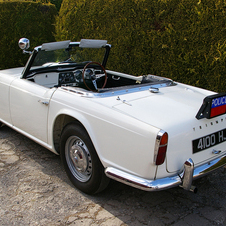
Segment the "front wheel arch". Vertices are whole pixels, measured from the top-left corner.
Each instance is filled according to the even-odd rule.
[[[85,129],[84,125],[79,121],[75,118],[69,115],[65,114],[60,114],[55,118],[52,131],[52,136],[54,148],[56,152],[56,153],[60,154],[60,139],[62,132],[66,125],[70,124],[71,123],[76,123],[80,125]]]

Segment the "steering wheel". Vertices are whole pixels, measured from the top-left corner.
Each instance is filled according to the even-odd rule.
[[[97,80],[102,77],[104,76],[105,77],[104,79],[104,83],[102,87],[100,88],[104,88],[107,82],[107,74],[104,68],[100,63],[96,62],[92,62],[94,61],[87,63],[84,68],[83,71],[82,75],[83,81],[85,85],[88,89],[89,90],[94,92],[98,90],[97,84]],[[97,74],[93,73],[89,75],[90,78],[95,88],[95,90],[91,89],[87,84],[85,80],[85,73],[87,69],[87,67],[91,64],[96,64],[100,66],[104,73],[105,74]]]

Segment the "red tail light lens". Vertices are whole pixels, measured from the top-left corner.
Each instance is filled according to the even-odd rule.
[[[155,152],[154,157],[154,161],[156,165],[160,165],[164,163],[166,155],[168,140],[168,133],[161,130],[158,134],[156,139]]]
[[[160,146],[165,145],[167,145],[168,141],[168,133],[166,132],[164,132],[161,138],[160,142]]]

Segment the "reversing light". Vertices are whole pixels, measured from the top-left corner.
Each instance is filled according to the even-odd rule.
[[[164,163],[166,155],[168,140],[168,133],[162,130],[160,130],[156,138],[155,150],[154,155],[154,162],[156,165],[160,165]]]

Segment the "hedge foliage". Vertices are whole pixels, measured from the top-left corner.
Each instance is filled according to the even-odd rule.
[[[36,2],[49,3],[54,4],[56,7],[57,11],[59,11],[61,6],[62,0],[29,0],[32,1]],[[20,1],[27,1],[25,0],[17,0]]]
[[[226,92],[226,43],[225,39],[226,35],[226,4],[225,0],[137,0],[63,0],[59,14],[56,29],[56,40],[69,40],[77,41],[82,38],[101,39],[107,39],[113,46],[107,68],[136,75],[147,74],[149,73],[171,78],[177,81],[209,89],[220,92]]]
[[[31,51],[32,48],[45,42],[55,41],[54,32],[55,34],[55,18],[57,14],[57,11],[55,6],[51,4],[44,4],[39,2],[17,1],[4,1],[0,0],[0,28],[1,32],[0,39],[1,52],[0,57],[0,69],[11,68],[13,67],[24,66],[29,56],[27,54],[23,55],[21,50],[19,49],[18,44],[19,39],[23,37],[30,39],[31,43]]]

